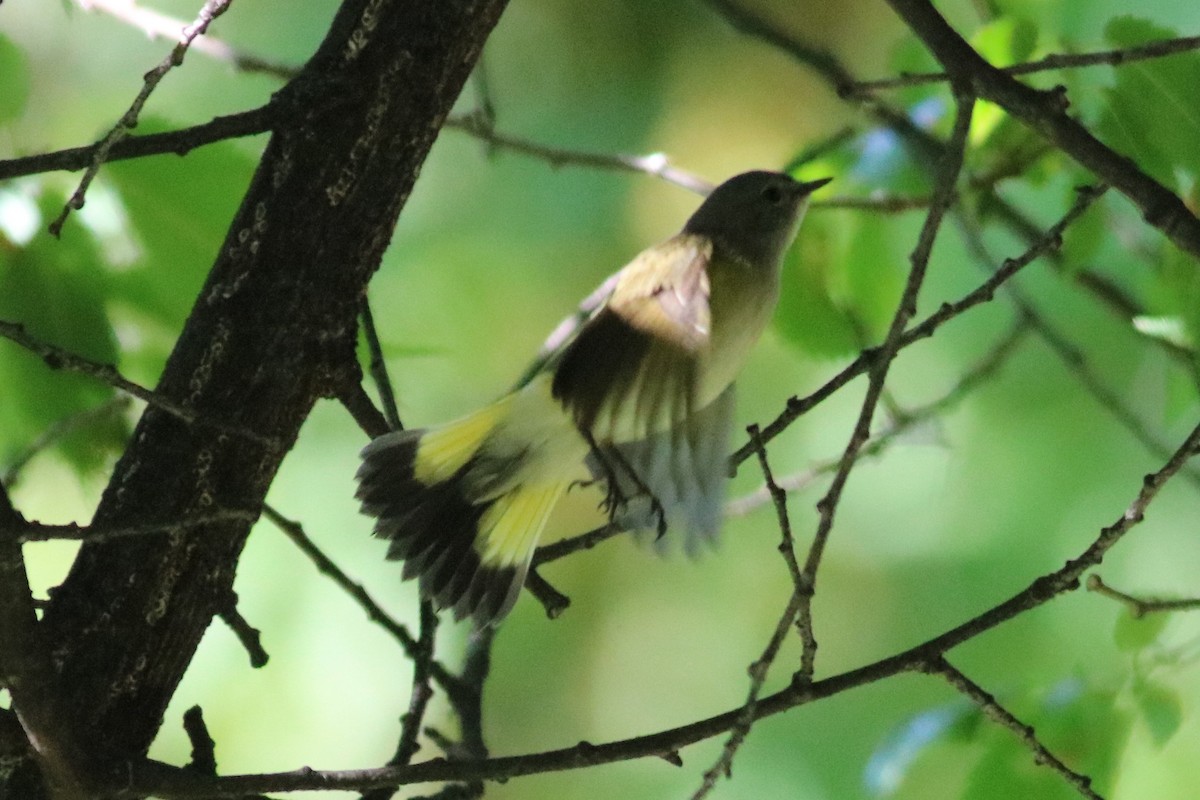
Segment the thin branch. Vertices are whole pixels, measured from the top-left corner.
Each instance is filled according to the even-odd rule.
[[[1170,446],[1160,441],[1117,392],[1108,386],[1089,364],[1085,353],[1044,317],[1033,303],[1015,284],[1010,282],[1004,286],[1009,300],[1022,318],[1058,358],[1071,376],[1075,378],[1100,406],[1107,412],[1150,453],[1158,458],[1165,458],[1170,452]],[[997,271],[994,261],[988,251],[981,230],[969,212],[962,210],[957,216],[967,249],[985,268]],[[1200,487],[1200,470],[1188,465],[1183,471],[1183,475],[1193,486]],[[1189,354],[1187,362],[1189,369],[1194,368],[1194,361]]]
[[[1139,168],[1132,160],[1110,149],[1069,113],[1064,87],[1041,91],[1027,86],[987,62],[953,29],[928,0],[886,0],[893,9],[923,41],[943,67],[960,81],[970,86],[977,96],[995,103],[1044,137],[1058,149],[1130,199],[1138,208],[1146,222],[1159,230],[1181,249],[1195,256],[1200,256],[1200,221],[1180,198]]]
[[[215,756],[215,744],[208,730],[203,717],[202,708],[198,705],[194,705],[184,712],[183,719],[183,727],[191,746],[191,760],[183,769],[214,777],[217,773],[217,764]]]
[[[955,185],[962,167],[975,101],[971,95],[958,95],[955,123],[946,155],[938,170],[932,204],[911,256],[911,269],[899,304],[883,343],[872,353],[868,387],[857,419],[828,490],[817,504],[819,519],[802,571],[809,592],[800,594],[800,617],[810,622],[805,657],[796,678],[804,682],[811,681],[815,664],[816,641],[811,628],[811,603],[822,558],[834,525],[838,505],[861,448],[867,443],[874,414],[882,394],[890,367],[901,347],[908,322],[915,314],[919,292],[923,284],[934,242],[943,220],[954,199]]]
[[[582,534],[539,547],[535,551],[531,564],[534,567],[560,559],[581,550],[590,549],[602,542],[615,537],[625,532],[622,528],[610,522]]]
[[[97,406],[79,411],[61,419],[49,426],[35,439],[14,457],[0,476],[0,484],[10,489],[15,483],[20,473],[32,458],[74,433],[93,424],[100,423],[123,414],[130,407],[130,397],[118,394]]]
[[[368,369],[383,407],[384,416],[390,429],[394,431],[402,430],[403,426],[401,422],[391,381],[375,325],[368,298],[364,295],[361,314],[363,329],[370,356]]]
[[[787,54],[814,71],[836,92],[845,99],[857,102],[862,109],[879,123],[895,132],[912,153],[915,161],[925,163],[937,160],[946,144],[930,132],[917,126],[903,109],[892,106],[873,96],[854,91],[854,87],[860,83],[840,61],[827,51],[810,46],[783,31],[769,19],[733,0],[706,0],[731,26]],[[1077,279],[1095,298],[1111,307],[1122,299],[1111,291],[1113,287],[1085,272],[1078,274]],[[1030,231],[1010,213],[1012,207],[988,187],[988,194],[980,204],[1000,208],[1003,212],[1002,221],[1028,239]],[[1196,382],[1200,384],[1200,372],[1190,354],[1172,350],[1169,345],[1159,344],[1183,364],[1189,364]],[[1156,195],[1165,202],[1158,208],[1167,216],[1179,212],[1178,203],[1167,194]]]
[[[1153,598],[1141,598],[1116,590],[1105,583],[1098,574],[1093,573],[1088,576],[1086,583],[1087,590],[1118,601],[1127,607],[1134,618],[1139,618],[1151,613],[1156,613],[1176,611],[1187,611],[1200,609],[1200,598],[1173,599]]]
[[[184,155],[199,147],[217,142],[269,132],[278,120],[278,110],[274,102],[260,107],[229,115],[216,117],[208,122],[177,130],[136,136],[130,135],[111,145],[104,160],[110,162],[163,154]],[[96,160],[99,144],[84,146],[0,161],[0,180],[55,171],[76,171],[86,168]]]
[[[732,728],[717,760],[704,774],[701,785],[692,796],[692,800],[702,800],[714,789],[721,774],[730,777],[734,757],[747,736],[755,720],[755,714],[761,692],[770,669],[788,632],[802,609],[801,597],[811,594],[812,588],[801,573],[796,557],[787,506],[786,494],[775,483],[765,448],[761,444],[757,426],[750,425],[748,431],[756,450],[765,481],[774,502],[782,540],[779,547],[793,579],[793,591],[760,657],[749,666],[750,687],[738,721]],[[800,620],[799,626],[804,648],[803,660],[808,664],[815,655],[816,642],[812,635],[811,616]]]
[[[364,610],[371,621],[379,625],[396,639],[410,659],[414,661],[421,657],[421,643],[404,625],[393,618],[369,595],[363,586],[349,578],[308,536],[301,525],[285,517],[268,504],[263,505],[263,515],[279,528],[314,564],[320,572],[330,578],[340,587]],[[445,669],[441,664],[435,661],[430,666],[430,673],[434,680],[452,696],[461,689],[459,680]]]
[[[570,598],[558,590],[543,577],[535,568],[531,567],[527,575],[524,588],[532,594],[542,605],[548,619],[557,619],[571,604]]]
[[[639,173],[653,176],[697,194],[706,195],[712,190],[713,184],[693,174],[671,166],[665,153],[655,153],[641,156],[601,153],[573,150],[537,143],[497,132],[484,114],[468,113],[447,118],[444,127],[462,131],[493,147],[530,156],[546,162],[553,168],[566,167],[583,167]]]
[[[900,338],[898,349],[902,349],[922,339],[932,336],[942,325],[974,307],[992,300],[997,290],[1024,268],[1045,254],[1060,247],[1064,231],[1090,207],[1093,202],[1105,192],[1106,186],[1079,188],[1075,203],[1058,222],[1046,231],[1042,238],[1017,257],[1008,259],[978,287],[955,302],[945,303],[917,325],[907,330]],[[784,410],[762,430],[763,442],[768,442],[788,427],[792,422],[812,409],[855,378],[869,370],[873,360],[872,353],[864,353],[817,390],[804,398],[790,397]],[[731,466],[736,467],[753,453],[753,447],[748,443],[743,445],[731,455]]]
[[[497,630],[491,626],[473,630],[468,638],[466,655],[459,681],[466,689],[451,698],[451,702],[460,720],[462,736],[461,755],[472,760],[483,760],[488,754],[483,731],[483,689],[490,671],[492,647]]]
[[[132,396],[189,424],[200,425],[251,440],[271,448],[279,446],[276,441],[250,430],[210,419],[198,417],[194,411],[124,377],[113,365],[103,364],[84,358],[57,346],[43,341],[28,333],[23,325],[0,319],[0,337],[6,338],[38,356],[52,371],[61,369],[86,375]]]
[[[749,425],[747,432],[763,474],[765,484],[764,488],[775,509],[777,522],[781,535],[779,550],[785,562],[792,580],[794,591],[798,593],[811,593],[812,589],[801,570],[795,552],[795,544],[787,508],[787,493],[775,480],[761,436],[760,428],[756,425]]]
[[[1091,787],[1091,779],[1069,768],[1042,743],[1032,727],[1020,721],[988,692],[950,664],[944,657],[939,656],[930,660],[921,670],[941,677],[955,689],[971,700],[976,705],[993,721],[1012,732],[1023,745],[1033,753],[1035,762],[1051,769],[1062,777],[1083,797],[1093,800],[1104,800]]]
[[[155,536],[211,525],[220,525],[235,522],[253,523],[258,517],[258,512],[232,509],[215,511],[198,516],[163,522],[147,523],[126,526],[80,525],[76,523],[56,524],[47,524],[34,521],[25,522],[17,534],[17,540],[22,543],[62,540],[95,543],[130,537]]]
[[[178,39],[187,25],[186,21],[138,5],[132,0],[76,0],[77,4],[86,11],[98,10],[139,30],[152,39]],[[214,59],[228,64],[241,71],[266,74],[284,80],[290,80],[298,70],[294,67],[274,62],[246,53],[219,39],[206,35],[199,35],[191,43],[191,49]]]
[[[873,213],[885,213],[890,214],[929,209],[932,198],[925,196],[888,195],[862,197],[838,196],[821,199],[814,199],[810,204],[810,210],[833,210],[837,209],[866,211]]]
[[[438,781],[502,780],[523,775],[588,767],[649,756],[668,757],[683,747],[729,731],[741,720],[742,705],[727,712],[657,733],[599,745],[587,743],[553,751],[472,761],[430,760],[402,768],[321,772],[309,769],[283,773],[229,776],[202,780],[161,763],[145,762],[132,766],[132,789],[147,794],[157,794],[169,800],[193,800],[197,798],[234,798],[249,791],[279,791],[355,789]],[[759,700],[754,716],[759,719],[929,665],[933,659],[1011,619],[1078,587],[1083,573],[1102,562],[1107,552],[1143,520],[1148,506],[1188,460],[1200,450],[1199,424],[1159,470],[1145,477],[1135,498],[1114,522],[1103,528],[1088,547],[1058,570],[1044,575],[1000,604],[912,648],[852,670],[809,683],[795,681],[789,687]]]
[[[831,83],[840,94],[857,83],[836,57],[828,50],[802,41],[784,32],[769,20],[734,0],[704,0],[734,28],[786,53],[798,61],[809,66]]]
[[[1029,323],[1020,318],[996,344],[947,391],[939,398],[924,405],[894,413],[888,427],[871,438],[856,455],[858,460],[879,455],[900,436],[917,426],[939,417],[956,406],[974,390],[993,376],[1004,364],[1029,331]],[[839,459],[829,459],[798,473],[775,479],[778,487],[788,493],[800,491],[822,476],[834,472],[840,463]],[[727,502],[724,511],[726,516],[742,516],[775,499],[771,490],[765,485],[753,491]]]
[[[393,430],[386,417],[375,405],[363,386],[360,372],[351,379],[338,381],[335,388],[335,396],[360,428],[368,437],[373,438],[383,435]]]
[[[420,604],[419,640],[420,653],[414,664],[408,709],[401,718],[401,730],[396,749],[386,766],[404,766],[409,764],[420,748],[419,739],[428,705],[433,695],[431,683],[431,668],[434,661],[434,652],[438,619],[431,603],[423,599]],[[389,786],[366,791],[361,795],[360,800],[389,800],[399,787]]]
[[[466,656],[459,680],[460,691],[450,696],[451,705],[460,722],[461,739],[454,741],[430,729],[426,731],[439,745],[446,754],[448,763],[476,763],[487,759],[488,754],[483,731],[483,689],[490,671],[491,651],[496,633],[496,628],[486,627],[472,630],[467,642]],[[482,797],[484,793],[482,780],[471,778],[462,780],[449,778],[457,782],[444,787],[435,797],[444,800]]]
[[[223,607],[217,614],[234,634],[249,656],[251,666],[256,669],[265,666],[269,660],[269,655],[262,646],[261,639],[261,632],[249,624],[242,615],[237,607],[238,599],[236,593],[231,591]]]
[[[439,621],[431,602],[423,600],[420,605],[419,633],[420,657],[415,661],[409,707],[402,719],[402,731],[395,755],[390,763],[394,765],[408,765],[419,748],[418,738],[429,702],[433,694],[431,683],[435,654],[436,633]]]
[[[49,232],[57,238],[71,211],[83,207],[87,190],[108,157],[109,151],[137,125],[142,108],[160,82],[171,69],[181,64],[188,49],[196,38],[205,32],[213,20],[225,12],[233,0],[207,0],[201,8],[195,20],[180,31],[177,44],[161,62],[143,76],[143,86],[128,109],[113,128],[96,144],[92,158],[77,188],[56,219],[50,223]]]
[[[1190,36],[1155,41],[1141,45],[1126,48],[1075,54],[1051,54],[1036,60],[998,68],[1010,76],[1029,74],[1051,70],[1068,69],[1101,65],[1118,66],[1144,60],[1161,58],[1193,50],[1200,49],[1200,36]],[[879,91],[946,81],[951,77],[947,72],[926,72],[922,73],[905,73],[898,77],[853,82],[851,86],[855,93]]]

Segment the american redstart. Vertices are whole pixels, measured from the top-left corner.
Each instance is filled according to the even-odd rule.
[[[375,438],[362,452],[357,495],[364,512],[377,518],[374,534],[390,541],[388,559],[404,561],[403,578],[417,577],[422,594],[460,619],[470,616],[478,626],[496,624],[514,606],[549,514],[567,489],[584,479],[603,484],[611,517],[625,528],[658,530],[682,526],[689,546],[716,537],[727,476],[727,446],[734,404],[733,382],[771,316],[779,294],[781,259],[794,239],[811,193],[829,181],[799,182],[784,174],[756,170],[738,175],[715,188],[678,234],[640,253],[583,302],[578,312],[556,329],[527,373],[510,393],[462,419],[426,429],[397,431]]]

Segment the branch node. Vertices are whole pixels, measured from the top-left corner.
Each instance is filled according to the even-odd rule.
[[[198,704],[188,709],[183,716],[183,727],[191,746],[191,761],[182,768],[187,771],[207,776],[217,776],[217,764],[215,756],[215,744],[210,735],[203,717],[203,712]]]

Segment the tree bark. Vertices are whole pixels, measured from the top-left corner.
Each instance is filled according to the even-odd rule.
[[[192,423],[153,405],[146,409],[94,515],[93,527],[173,522],[226,510],[256,511],[314,402],[361,378],[355,357],[357,316],[368,279],[377,267],[421,164],[507,0],[347,0],[338,11],[325,41],[297,78],[275,97],[278,124],[155,391],[195,414]],[[63,585],[56,590],[39,626],[51,653],[60,708],[94,779],[119,781],[122,765],[144,755],[160,727],[165,709],[213,615],[227,602],[250,522],[236,521],[173,529],[168,534],[85,543]]]

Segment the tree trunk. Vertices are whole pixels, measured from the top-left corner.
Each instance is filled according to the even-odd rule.
[[[167,524],[234,509],[257,513],[273,477],[315,401],[361,378],[355,357],[356,319],[368,279],[377,267],[422,162],[507,0],[347,0],[339,10],[324,43],[295,80],[276,96],[277,124],[255,175],[157,387],[158,394],[195,414],[193,422],[154,405],[146,409],[95,513],[94,527]],[[40,624],[56,671],[59,710],[93,777],[118,775],[122,764],[145,755],[161,723],[165,709],[212,617],[229,601],[234,574],[251,522],[240,520],[179,527],[167,534],[85,543],[63,585],[56,590]]]

